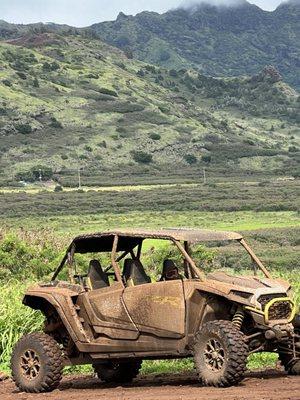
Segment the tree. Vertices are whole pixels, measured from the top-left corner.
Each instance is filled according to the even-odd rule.
[[[196,163],[197,161],[197,159],[195,155],[191,154],[185,154],[184,156],[184,160],[189,164],[191,165]]]
[[[139,163],[146,164],[148,164],[152,162],[152,155],[143,151],[132,151],[131,153],[134,160],[135,161]]]

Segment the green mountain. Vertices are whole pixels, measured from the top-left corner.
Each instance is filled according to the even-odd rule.
[[[233,6],[215,6],[203,3],[197,6],[172,10],[161,15],[154,12],[143,12],[134,16],[130,16],[120,13],[116,21],[95,24],[91,28],[101,39],[130,53],[137,59],[150,63],[170,68],[187,68],[194,67],[199,69],[201,73],[213,76],[235,76],[247,74],[255,74],[258,69],[270,64],[275,66],[284,77],[287,82],[300,89],[300,0],[285,2],[272,12],[265,11],[254,5],[242,0],[237,0]]]
[[[76,185],[78,168],[82,170],[82,183],[90,185],[121,183],[198,180],[205,166],[210,175],[237,176],[259,173],[264,176],[273,175],[297,175],[297,161],[299,157],[299,94],[282,81],[280,74],[271,66],[249,77],[218,79],[204,76],[194,69],[170,70],[131,59],[123,52],[87,35],[71,32],[62,34],[45,32],[41,33],[30,33],[0,43],[0,185],[12,185],[21,180],[29,181],[54,179],[65,185]]]

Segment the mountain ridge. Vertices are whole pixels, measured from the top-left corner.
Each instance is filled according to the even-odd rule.
[[[273,11],[266,11],[244,0],[240,0],[238,5],[233,6],[227,5],[216,6],[207,2],[191,6],[172,9],[162,14],[154,12],[144,11],[133,16],[120,12],[116,20],[97,23],[85,28],[78,28],[53,23],[47,24],[38,23],[26,25],[10,24],[6,22],[0,21],[0,39],[4,40],[16,38],[30,32],[57,32],[63,34],[73,33],[93,36],[125,51],[141,61],[169,68],[198,68],[201,73],[212,76],[230,76],[251,75],[266,65],[274,65],[280,72],[288,83],[299,89],[300,85],[300,0],[292,0],[282,3]]]
[[[300,31],[299,27],[300,13],[299,2],[291,2],[283,3],[273,11],[265,11],[245,1],[242,6],[228,7],[218,7],[211,5],[203,4],[191,9],[177,8],[162,14],[150,12],[143,12],[133,16],[119,15],[116,21],[110,21],[92,25],[89,29],[95,32],[103,40],[114,46],[131,51],[134,57],[143,61],[171,68],[191,67],[199,68],[201,72],[213,76],[236,76],[244,74],[253,74],[257,68],[272,63],[283,75],[288,82],[298,88],[300,87]]]

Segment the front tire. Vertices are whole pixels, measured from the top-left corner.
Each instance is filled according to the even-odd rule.
[[[52,391],[57,388],[62,378],[63,360],[62,352],[57,342],[50,336],[46,334],[38,332],[36,332],[24,336],[17,342],[14,348],[11,360],[12,378],[21,391],[36,393]]]
[[[132,381],[138,374],[142,364],[142,360],[133,360],[129,361],[122,362],[114,361],[108,361],[104,363],[94,365],[94,369],[99,379],[107,383],[131,383]]]
[[[293,359],[293,354],[287,354],[279,351],[278,353],[279,359],[285,370],[289,375],[300,375],[300,359]]]
[[[248,353],[248,348],[243,333],[236,328],[230,321],[220,320],[205,323],[195,336],[194,349],[194,359],[196,368],[200,382],[205,386],[226,387],[238,384],[243,379],[246,368],[246,364]]]

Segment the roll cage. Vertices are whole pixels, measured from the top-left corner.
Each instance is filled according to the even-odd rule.
[[[140,229],[109,231],[101,233],[88,234],[75,237],[68,248],[66,253],[57,269],[53,275],[51,281],[54,281],[65,265],[68,264],[70,280],[74,280],[74,253],[83,253],[110,252],[110,258],[111,264],[103,271],[107,273],[112,269],[118,282],[124,285],[118,263],[129,254],[134,260],[140,260],[144,239],[156,239],[169,240],[176,246],[183,257],[185,274],[188,279],[198,279],[202,281],[206,279],[204,272],[198,268],[191,255],[191,245],[204,242],[237,241],[241,244],[250,256],[254,263],[263,273],[268,278],[272,277],[261,261],[239,233],[232,232],[173,228],[153,231]],[[117,257],[118,251],[122,253]]]

